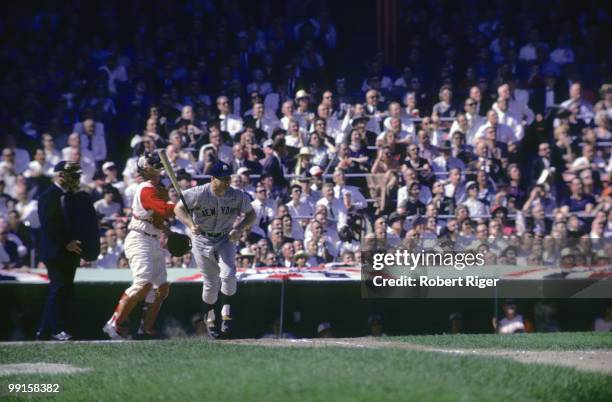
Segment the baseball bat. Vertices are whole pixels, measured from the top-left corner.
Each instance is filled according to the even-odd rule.
[[[190,218],[193,225],[197,226],[194,221],[191,211],[188,206],[185,200],[174,171],[166,154],[164,149],[158,151],[160,158],[161,162],[166,172],[166,173],[179,197],[186,211]]]

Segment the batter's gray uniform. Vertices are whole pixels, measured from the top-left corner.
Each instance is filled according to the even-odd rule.
[[[202,234],[195,236],[191,233],[193,255],[198,267],[203,272],[203,289],[202,298],[205,303],[212,304],[216,302],[219,290],[228,296],[235,294],[237,285],[235,261],[236,253],[236,245],[229,240],[229,233],[234,226],[237,217],[252,210],[251,199],[245,192],[229,187],[223,197],[217,197],[213,192],[209,183],[183,191],[186,206],[191,210],[195,224],[199,227]]]

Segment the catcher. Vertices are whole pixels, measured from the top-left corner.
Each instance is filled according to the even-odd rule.
[[[165,220],[174,216],[174,204],[169,202],[167,192],[160,184],[162,166],[158,153],[146,153],[138,159],[137,168],[144,181],[137,186],[132,205],[132,218],[128,226],[129,232],[125,240],[125,254],[128,259],[134,282],[122,295],[112,316],[102,330],[112,339],[129,339],[129,329],[126,325],[128,317],[137,304],[144,299],[143,314],[139,334],[144,338],[156,336],[154,325],[162,304],[169,294],[164,254],[160,245],[160,235],[164,232],[168,234],[168,249],[174,255],[183,255],[190,250],[190,242],[187,236],[169,231],[165,224]]]

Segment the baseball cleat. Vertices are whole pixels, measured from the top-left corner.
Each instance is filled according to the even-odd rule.
[[[129,340],[130,338],[128,333],[128,329],[120,327],[113,323],[107,322],[102,331],[107,334],[112,340]]]
[[[73,340],[73,337],[71,335],[64,331],[61,332],[52,336],[51,339],[51,340],[58,341],[69,341]]]
[[[207,334],[204,336],[212,340],[219,338],[219,334],[216,329],[216,324],[214,320],[207,320],[206,323]]]
[[[223,316],[222,318],[220,334],[219,335],[219,339],[229,339],[231,336],[231,322],[232,318],[228,316]]]

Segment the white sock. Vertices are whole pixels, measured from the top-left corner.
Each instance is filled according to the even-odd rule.
[[[222,312],[221,312],[223,317],[227,317],[231,316],[230,311],[230,305],[228,304],[224,304],[222,307]]]
[[[215,313],[214,308],[209,310],[206,317],[206,321],[211,322],[215,322]]]

